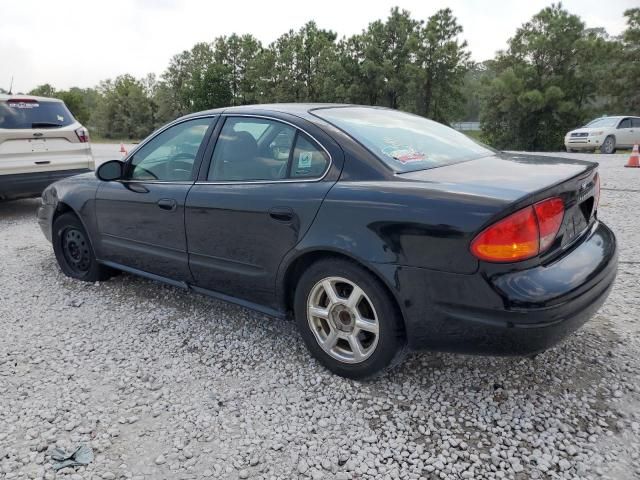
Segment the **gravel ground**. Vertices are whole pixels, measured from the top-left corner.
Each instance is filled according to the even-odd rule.
[[[95,479],[298,478],[327,479],[372,478],[512,478],[517,479],[640,478],[640,311],[638,290],[640,223],[634,210],[640,206],[640,170],[624,169],[625,156],[570,155],[602,162],[603,188],[600,216],[617,232],[621,248],[621,265],[616,285],[607,303],[591,322],[561,345],[532,359],[476,357],[426,353],[412,354],[403,365],[371,383],[358,383],[331,375],[311,359],[292,323],[271,319],[235,306],[124,274],[102,284],[86,284],[65,278],[57,268],[51,248],[38,229],[34,217],[36,199],[0,204],[0,371],[0,478]],[[81,444],[92,446],[96,456],[90,466],[52,472],[50,452],[56,446],[68,449]]]

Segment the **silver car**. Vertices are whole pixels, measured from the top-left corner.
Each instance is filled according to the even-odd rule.
[[[640,117],[626,116],[610,116],[598,118],[590,122],[583,127],[568,132],[565,137],[565,147],[568,152],[587,151],[594,151],[598,148],[601,153],[610,154],[614,153],[618,148],[631,148],[635,144],[640,142]]]
[[[72,175],[92,171],[94,166],[88,130],[74,118],[64,103],[59,99],[22,95],[0,95],[0,200],[39,196],[44,188],[55,181]]]

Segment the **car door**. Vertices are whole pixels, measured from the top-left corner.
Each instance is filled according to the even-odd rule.
[[[632,118],[624,118],[619,123],[615,133],[616,137],[616,146],[620,147],[624,147],[628,146],[633,145],[634,139],[634,135],[632,123]]]
[[[187,256],[184,223],[184,207],[187,193],[194,183],[196,173],[215,121],[216,116],[205,116],[181,121],[166,128],[131,153],[125,168],[125,178],[121,181],[101,183],[96,196],[96,212],[99,234],[98,250],[100,259],[185,283],[191,280]]]
[[[632,132],[631,145],[640,144],[640,117],[635,117],[631,119],[632,125]]]
[[[219,133],[214,149],[210,148],[206,155],[211,159],[208,166],[205,159],[198,180],[189,193],[186,204],[186,225],[190,266],[196,287],[221,293],[257,304],[274,306],[276,272],[283,258],[299,241],[311,224],[325,196],[336,180],[342,165],[342,151],[329,137],[316,127],[314,133],[320,140],[293,124],[278,118],[250,116],[226,116],[218,127]]]

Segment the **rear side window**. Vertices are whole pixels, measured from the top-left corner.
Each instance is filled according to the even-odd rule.
[[[208,176],[208,181],[253,181],[278,180],[286,177],[288,162],[295,135],[295,129],[287,124],[262,118],[240,118],[228,117],[225,122],[215,146],[212,162]]]
[[[322,150],[306,135],[299,132],[297,138],[292,160],[290,178],[313,178],[322,176],[329,162],[327,154]]]
[[[492,149],[449,127],[416,115],[409,114],[395,110],[369,107],[333,107],[314,109],[312,113],[341,129],[364,146],[393,170],[399,173],[438,167],[495,154]]]
[[[60,102],[42,101],[38,101],[30,99],[14,99],[0,102],[0,129],[23,129],[46,128],[58,128],[68,126],[75,122],[75,120],[64,103]]]

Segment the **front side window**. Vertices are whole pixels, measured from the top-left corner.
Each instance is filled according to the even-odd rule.
[[[627,118],[626,118],[622,120],[618,126],[618,129],[622,129],[631,128],[631,119]]]
[[[345,132],[368,149],[394,171],[400,173],[438,167],[495,154],[492,149],[473,140],[467,136],[451,128],[419,116],[388,109],[365,107],[331,107],[312,110],[313,114],[327,121]]]
[[[633,118],[632,121],[632,128],[640,128],[640,118]]]
[[[190,120],[180,123],[169,128],[159,134],[135,152],[130,161],[128,177],[133,180],[142,181],[187,181],[192,179],[194,165],[197,153],[208,129],[215,119],[211,117]]]

